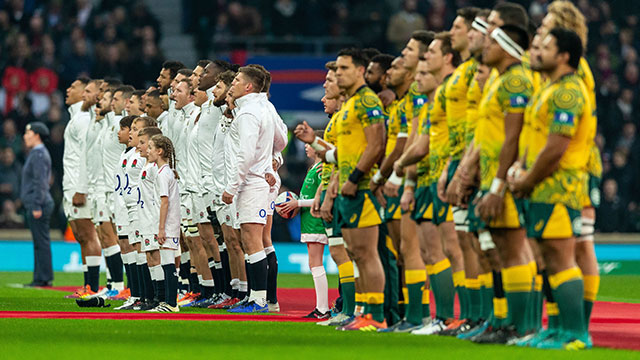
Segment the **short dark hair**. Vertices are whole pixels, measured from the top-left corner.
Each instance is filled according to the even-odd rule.
[[[476,17],[481,17],[487,18],[489,15],[491,11],[491,9],[486,9],[482,8],[484,9],[480,9],[476,15]]]
[[[137,118],[137,116],[133,115],[129,115],[124,117],[120,120],[120,127],[124,127],[131,128],[131,127],[133,120]]]
[[[374,48],[364,48],[362,51],[369,60],[370,61],[377,55],[381,54],[381,53],[378,49]]]
[[[113,90],[122,85],[122,81],[121,81],[118,79],[110,77],[105,77],[103,80],[104,83],[106,83],[109,90],[109,91],[113,91]]]
[[[185,68],[185,66],[182,62],[169,60],[165,61],[162,65],[162,69],[168,69],[170,74],[170,78],[173,79],[177,75],[178,71],[179,70]]]
[[[510,38],[524,50],[528,49],[530,40],[529,35],[526,29],[520,26],[514,25],[505,25],[501,27],[501,28]]]
[[[573,31],[565,28],[555,27],[548,33],[555,38],[558,50],[558,53],[568,53],[569,55],[568,65],[575,69],[578,68],[583,52],[583,47],[579,35]]]
[[[379,54],[374,57],[371,60],[372,63],[378,63],[384,72],[385,72],[390,68],[392,63],[395,58],[392,55],[388,54]]]
[[[89,77],[83,76],[81,76],[76,79],[78,81],[79,81],[86,86],[91,80]]]
[[[199,66],[203,68],[204,69],[208,64],[212,63],[212,61],[207,59],[203,59],[198,61],[196,66]]]
[[[159,90],[155,89],[157,90],[153,90],[147,94],[147,98],[154,98],[159,99],[161,94]]]
[[[187,77],[190,77],[193,73],[192,69],[184,68],[179,70],[178,70],[177,74],[179,74],[183,75]]]
[[[135,90],[136,89],[132,86],[128,85],[124,85],[119,87],[114,90],[114,94],[117,92],[121,92],[123,93],[123,97],[128,99],[129,98],[133,95],[132,94]]]
[[[218,75],[218,81],[222,81],[228,88],[234,80],[236,73],[230,70],[226,70]]]
[[[435,40],[441,40],[441,51],[443,55],[452,54],[452,60],[451,62],[454,67],[457,67],[462,61],[461,56],[459,52],[453,49],[451,41],[451,37],[450,32],[446,31],[435,34]]]
[[[271,81],[271,75],[269,71],[263,66],[259,64],[250,64],[246,66],[257,68],[255,69],[257,69],[263,72],[264,78],[264,84],[262,90],[261,88],[261,92],[268,93],[270,89]]]
[[[263,71],[256,67],[252,66],[244,66],[239,68],[238,73],[242,73],[253,86],[255,92],[261,92],[265,85],[265,75]]]
[[[136,97],[140,98],[144,95],[146,91],[144,90],[137,89],[132,92],[132,96],[138,96]]]
[[[237,73],[239,70],[241,66],[238,64],[233,63],[233,64],[230,65],[230,70]]]
[[[529,18],[527,12],[523,6],[519,4],[510,2],[504,2],[494,6],[493,11],[498,12],[505,25],[517,25],[522,27],[526,29],[528,26]]]
[[[468,6],[470,7],[465,7],[461,8],[456,11],[456,15],[459,16],[464,19],[464,21],[468,29],[471,29],[472,24],[476,16],[477,16],[481,9],[476,7]]]
[[[369,62],[369,61],[365,54],[361,49],[355,48],[348,48],[339,50],[338,57],[343,56],[347,56],[351,57],[352,61],[356,67],[361,66],[366,68]]]
[[[221,71],[231,70],[232,68],[232,64],[224,60],[218,59],[214,60],[211,62],[223,70]]]
[[[420,43],[419,44],[420,48],[420,52],[423,53],[427,51],[428,47],[435,37],[435,33],[433,31],[421,30],[417,30],[417,31],[412,32],[411,39],[415,40]]]

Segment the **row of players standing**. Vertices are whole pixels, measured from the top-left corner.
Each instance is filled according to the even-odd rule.
[[[63,178],[64,208],[75,236],[81,246],[85,285],[69,297],[105,296],[126,301],[119,309],[149,310],[167,312],[178,312],[178,305],[206,307],[233,307],[235,312],[278,311],[276,291],[277,277],[277,261],[270,237],[273,202],[280,186],[277,170],[282,164],[281,152],[287,144],[287,128],[268,99],[270,75],[261,65],[251,65],[240,68],[222,61],[201,61],[193,71],[178,62],[169,61],[164,64],[158,79],[158,87],[137,91],[114,80],[77,79],[66,92],[71,119],[65,130],[64,174]],[[109,285],[98,293],[98,282],[102,248],[109,276]],[[180,287],[190,289],[179,298],[175,295],[178,279],[175,269],[179,267]],[[127,276],[128,288],[124,286],[123,265]]]
[[[337,102],[337,106],[326,106],[331,119],[320,139],[306,123],[295,128],[297,137],[315,149],[324,163],[326,171],[311,210],[325,221],[332,256],[338,265],[345,307],[342,314],[324,323],[345,330],[370,330],[453,335],[482,343],[509,343],[540,347],[581,349],[591,347],[588,324],[599,281],[593,243],[594,206],[599,205],[598,184],[601,166],[595,140],[595,86],[589,67],[582,55],[586,44],[586,24],[580,12],[570,1],[555,1],[540,28],[530,25],[525,9],[514,3],[501,3],[493,9],[461,8],[449,32],[436,34],[425,31],[415,32],[400,57],[379,55],[370,59],[359,49],[341,50],[335,62],[327,64],[325,102]],[[398,274],[392,263],[398,259],[404,270],[403,288],[404,316],[400,317],[396,306]],[[543,294],[550,319],[548,329],[541,329]],[[429,311],[429,284],[436,300],[435,319]],[[454,298],[457,293],[461,306],[460,318],[454,319]]]

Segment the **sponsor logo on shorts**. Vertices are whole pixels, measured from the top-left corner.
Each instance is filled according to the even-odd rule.
[[[350,219],[349,221],[350,223],[354,223],[357,219],[358,218],[358,214],[353,214]]]
[[[102,217],[103,215],[103,211],[99,211],[99,216]]]
[[[179,238],[175,237],[177,238],[172,238],[172,240],[174,244],[178,244],[179,240]]]
[[[438,216],[440,217],[444,216],[445,212],[445,208],[443,206],[438,212]]]
[[[535,224],[534,229],[537,233],[538,232],[542,230],[544,225],[544,220],[540,220]]]
[[[275,208],[275,203],[273,200],[270,205],[270,207],[273,211]]]
[[[259,214],[259,215],[261,218],[265,218],[266,216],[266,210],[264,209],[260,209]]]
[[[582,220],[581,216],[577,216],[573,221],[572,223],[573,233],[576,234],[580,234],[582,229]]]
[[[76,213],[78,213],[78,209],[76,208],[73,209],[74,213],[78,214]]]

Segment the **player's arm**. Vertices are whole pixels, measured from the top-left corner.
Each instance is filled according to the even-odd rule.
[[[405,146],[407,142],[407,136],[403,137],[398,137],[394,148],[390,154],[383,160],[379,170],[374,177],[373,182],[378,185],[381,185],[385,179],[389,177],[393,171],[393,166],[395,162],[403,153]]]
[[[163,245],[166,240],[166,235],[165,231],[166,225],[166,220],[168,212],[169,205],[168,196],[161,196],[160,201],[159,223],[158,236],[158,244]]]
[[[403,169],[408,166],[413,165],[417,163],[429,154],[429,134],[419,134],[409,148],[404,152],[394,164],[394,169],[396,169],[396,174],[399,169]]]
[[[415,203],[415,190],[417,178],[417,165],[412,165],[407,167],[405,173],[405,181],[403,193],[401,199],[400,205],[402,210],[406,212],[412,210]]]
[[[343,186],[341,190],[342,195],[347,196],[355,196],[357,189],[357,185],[361,178],[366,175],[377,162],[384,150],[384,125],[381,123],[374,123],[364,128],[364,134],[367,141],[367,144],[355,168],[349,176],[348,180]]]
[[[236,118],[233,124],[237,124],[239,136],[234,142],[238,150],[236,160],[236,174],[231,179],[225,190],[228,195],[234,196],[237,192],[239,185],[243,183],[249,171],[251,164],[251,160],[257,146],[259,136],[257,131],[260,127],[260,121],[253,114],[243,114]]]

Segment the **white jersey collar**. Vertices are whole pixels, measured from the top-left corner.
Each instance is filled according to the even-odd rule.
[[[262,95],[261,93],[249,93],[235,100],[236,107],[238,108],[251,102],[260,100]]]

